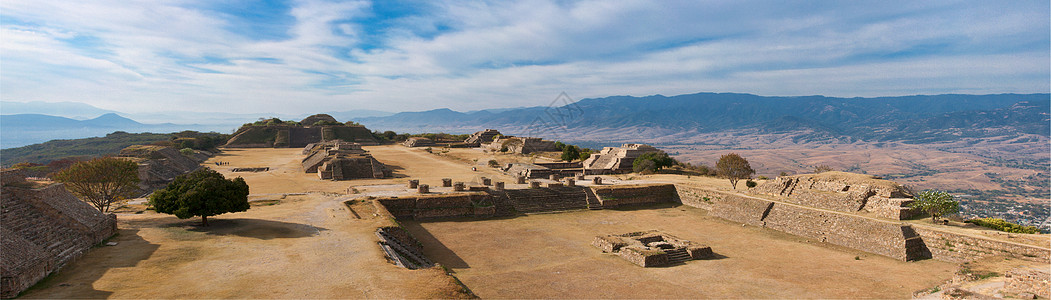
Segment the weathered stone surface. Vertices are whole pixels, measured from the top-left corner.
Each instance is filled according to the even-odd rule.
[[[164,187],[176,177],[180,175],[188,173],[200,168],[200,161],[194,159],[181,154],[181,153],[173,148],[160,146],[148,145],[133,145],[121,150],[117,156],[138,162],[139,181],[138,185],[141,194],[145,194]]]
[[[494,139],[496,137],[500,135],[500,131],[493,129],[488,129],[476,132],[463,141],[472,147],[476,147],[482,144],[491,143]]]
[[[1038,270],[1030,268],[1017,268],[1007,272],[1005,275],[1006,280],[1005,285],[1005,292],[1018,295],[1021,298],[1026,298],[1022,295],[1029,294],[1029,299],[1033,299],[1032,294],[1044,298],[1051,298],[1051,274],[1046,270]]]
[[[637,184],[635,185],[597,186],[591,188],[596,195],[603,208],[608,208],[638,205],[643,205],[661,203],[679,203],[675,185],[671,184]],[[572,178],[567,179],[572,181]]]
[[[762,184],[750,191],[755,193],[773,195],[782,197],[784,201],[820,208],[845,212],[870,211],[882,217],[898,220],[911,217],[913,213],[907,206],[913,196],[910,190],[892,181],[877,179],[873,176],[843,172],[825,172],[817,174],[808,174],[778,177]]]
[[[72,195],[60,184],[54,184],[40,189],[33,189],[4,186],[0,192],[3,202],[0,214],[0,269],[0,298],[11,298],[52,272],[89,250],[92,246],[113,235],[116,231],[116,220],[113,214],[106,215]]]

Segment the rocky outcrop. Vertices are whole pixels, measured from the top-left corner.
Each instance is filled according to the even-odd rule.
[[[825,172],[817,174],[807,174],[791,176],[782,176],[766,182],[751,190],[754,193],[780,196],[783,201],[820,208],[844,212],[852,212],[865,211],[874,213],[878,216],[896,220],[907,219],[913,215],[913,211],[906,206],[912,202],[913,193],[907,188],[891,181],[879,179],[873,176],[843,172]]]

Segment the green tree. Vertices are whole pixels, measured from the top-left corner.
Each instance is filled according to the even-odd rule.
[[[749,162],[747,160],[735,153],[730,153],[720,157],[716,165],[716,170],[719,175],[728,178],[734,189],[736,189],[736,184],[741,179],[750,179],[755,172],[750,166]]]
[[[652,152],[643,154],[636,158],[632,163],[633,171],[638,172],[643,172],[647,171],[654,172],[663,168],[675,165],[677,162],[666,153],[662,151],[657,152]],[[648,163],[647,161],[651,162],[653,163]]]
[[[586,149],[581,150],[578,156],[578,159],[582,160],[580,161],[586,160],[591,157],[592,151],[591,149],[584,148]]]
[[[138,165],[133,161],[111,157],[104,157],[77,163],[52,175],[54,180],[64,183],[67,190],[84,200],[92,204],[102,212],[108,212],[109,208],[113,202],[133,196],[138,189],[137,184],[140,180],[138,176]]]
[[[248,210],[250,206],[247,199],[249,188],[243,178],[239,177],[232,180],[226,179],[222,174],[210,169],[202,168],[193,172],[176,177],[166,188],[157,191],[150,198],[151,205],[160,213],[173,214],[180,219],[184,219],[198,216],[202,217],[202,225],[208,226],[207,217],[230,212],[240,212]]]
[[[576,146],[570,145],[563,145],[561,157],[561,160],[569,162],[580,157],[580,153]]]
[[[959,202],[955,200],[953,196],[947,192],[935,190],[927,190],[914,197],[914,202],[908,205],[911,208],[920,210],[927,213],[932,217],[932,221],[936,221],[938,217],[949,214],[955,213],[959,211]]]

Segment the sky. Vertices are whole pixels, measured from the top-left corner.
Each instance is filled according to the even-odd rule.
[[[1048,93],[1051,88],[1051,4],[1047,1],[613,1],[391,1],[82,0],[13,0],[0,2],[0,101],[80,102],[123,112],[191,111],[253,113],[305,113],[367,109],[395,112],[449,108],[460,111],[546,105],[563,93],[575,99],[623,95],[675,95],[702,92],[736,92],[772,96],[816,95],[858,97],[934,94]]]

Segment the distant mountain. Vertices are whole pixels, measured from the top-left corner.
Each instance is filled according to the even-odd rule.
[[[921,142],[958,138],[962,136],[977,137],[1008,134],[1036,134],[1051,135],[1051,125],[1048,117],[1051,94],[945,95],[862,98],[841,98],[818,96],[790,97],[767,97],[748,94],[726,93],[699,93],[668,97],[660,95],[643,97],[621,96],[582,100],[566,106],[548,108],[536,107],[495,112],[485,111],[462,113],[446,109],[400,113],[385,117],[360,118],[355,120],[373,129],[415,132],[445,131],[451,133],[465,133],[486,128],[496,128],[511,134],[534,134],[543,136],[547,130],[564,139],[585,141],[602,131],[604,140],[621,128],[627,136],[632,132],[646,132],[635,140],[654,140],[663,135],[672,135],[683,132],[705,133],[746,130],[761,133],[803,133],[801,142],[828,140],[860,140]]]
[[[0,113],[5,115],[28,114],[43,114],[78,119],[86,119],[105,114],[118,112],[114,111],[102,109],[84,103],[74,102],[42,102],[40,101],[28,102],[0,101]]]
[[[214,127],[191,124],[173,124],[169,123],[155,124],[144,124],[121,116],[114,113],[107,113],[97,117],[86,120],[77,120],[69,118],[42,114],[22,114],[0,115],[0,148],[10,148],[39,143],[57,139],[74,139],[103,136],[117,131],[130,132],[176,132],[186,130],[213,131]]]

